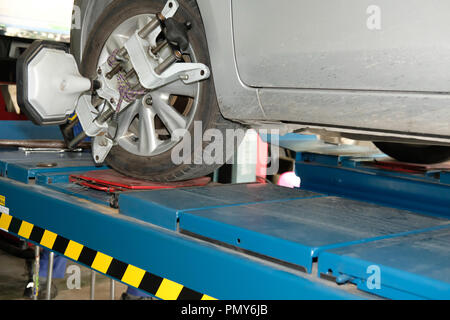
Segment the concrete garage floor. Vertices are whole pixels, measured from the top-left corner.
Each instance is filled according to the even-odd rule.
[[[0,300],[29,300],[22,297],[27,280],[25,264],[25,260],[11,255],[1,250],[0,251]],[[67,288],[67,280],[70,275],[67,273],[65,279],[53,279],[58,289],[58,294],[54,300],[90,300],[90,292],[91,270],[82,266],[78,265],[81,270],[81,288],[71,290]],[[95,285],[95,300],[110,300],[110,279],[103,275],[97,273]],[[119,300],[122,293],[126,291],[127,286],[119,282],[115,282],[115,299]],[[67,264],[67,268],[71,265],[77,265],[69,261]],[[45,287],[45,283],[41,283],[41,288]]]

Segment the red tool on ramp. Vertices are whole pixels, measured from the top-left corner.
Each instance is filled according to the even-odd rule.
[[[203,177],[191,180],[185,181],[165,183],[154,182],[143,180],[127,177],[113,170],[98,170],[96,171],[92,171],[81,174],[74,174],[69,177],[70,182],[94,189],[112,193],[116,192],[145,190],[168,189],[199,186],[205,186],[212,180],[208,177]]]

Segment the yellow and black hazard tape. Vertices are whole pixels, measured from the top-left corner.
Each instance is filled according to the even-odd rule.
[[[48,230],[43,229],[30,223],[18,219],[10,215],[1,213],[0,218],[0,228],[45,247],[69,258],[75,261],[83,264],[101,273],[105,274],[126,284],[149,293],[160,299],[167,300],[212,300],[213,298],[190,289],[168,279],[163,278],[148,272],[135,266],[123,262],[98,251],[96,251],[74,241],[67,239]]]

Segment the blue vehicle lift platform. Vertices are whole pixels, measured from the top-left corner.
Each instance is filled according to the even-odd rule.
[[[89,153],[27,154],[20,151],[0,152],[0,227],[29,241],[37,244],[117,280],[162,299],[257,299],[450,299],[450,182],[446,171],[436,170],[414,173],[400,173],[373,166],[376,155],[368,157],[298,153],[296,170],[302,181],[302,189],[288,189],[268,184],[213,185],[165,190],[123,192],[118,195],[118,209],[111,208],[111,194],[86,188],[69,182],[70,175],[103,168],[94,167]]]

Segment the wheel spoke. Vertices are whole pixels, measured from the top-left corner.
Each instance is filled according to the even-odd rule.
[[[99,59],[100,63],[101,64],[105,63],[108,59],[112,52],[112,50],[110,51],[108,47],[107,50],[103,50],[101,54]]]
[[[111,36],[111,37],[106,43],[106,47],[109,54],[110,56],[116,48],[118,48],[122,47],[122,45],[126,40],[127,39],[122,39],[121,36],[116,34],[116,35]]]
[[[171,134],[178,129],[185,129],[187,125],[187,121],[185,117],[180,114],[176,109],[171,106],[161,98],[157,98],[153,100],[153,108],[156,113],[165,125]]]
[[[136,116],[138,114],[141,103],[140,101],[136,101],[131,104],[132,105],[127,106],[125,110],[120,113],[118,121],[119,123],[116,135],[117,138],[120,139],[127,134],[128,131],[132,122]]]
[[[139,151],[144,154],[148,154],[152,152],[156,149],[160,142],[160,141],[157,137],[155,126],[155,115],[151,109],[143,106],[140,110],[139,115]]]
[[[190,84],[186,84],[180,80],[173,82],[163,87],[159,90],[160,92],[165,93],[169,95],[175,95],[191,97],[195,97],[197,93],[197,83]]]
[[[129,38],[127,36],[120,34],[116,34],[118,35],[114,35],[113,38],[117,46],[117,48],[119,48],[123,47],[125,43],[126,43]]]
[[[137,30],[141,30],[146,25],[150,22],[150,19],[144,17],[140,17],[137,21],[136,26]]]

